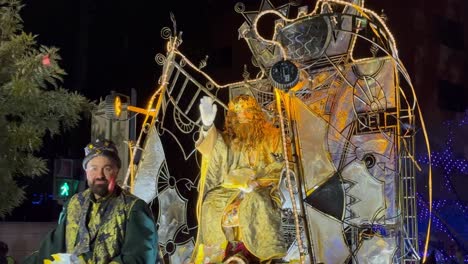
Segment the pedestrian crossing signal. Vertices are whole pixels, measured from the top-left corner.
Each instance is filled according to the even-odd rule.
[[[73,196],[74,194],[78,192],[78,189],[79,181],[74,179],[64,178],[56,178],[55,181],[55,185],[54,190],[55,198],[58,199],[66,200]]]

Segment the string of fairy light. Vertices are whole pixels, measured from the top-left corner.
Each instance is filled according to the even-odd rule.
[[[456,212],[460,215],[465,218],[464,221],[468,221],[466,212],[468,211],[468,206],[462,204],[458,201],[453,201],[445,199],[439,200],[435,200],[432,207],[434,212],[430,214],[428,209],[427,202],[419,193],[417,196],[418,214],[419,223],[424,225],[429,219],[433,215],[440,215],[437,217],[432,217],[433,228],[435,232],[433,233],[437,238],[441,234],[445,235],[450,242],[455,243],[456,238],[454,234],[453,230],[448,228],[446,222],[441,219],[444,211],[448,209]],[[453,263],[452,261],[456,256],[447,252],[445,248],[436,248],[440,254],[436,254],[436,259],[437,263]],[[464,255],[464,263],[468,263],[468,255]],[[420,248],[422,245],[424,240],[419,240]],[[457,207],[457,210],[454,210],[454,207]]]
[[[371,10],[363,7],[364,3],[364,0],[359,5],[339,0],[318,0],[314,9],[310,14],[312,15],[316,13],[321,4],[334,3],[353,8],[368,20],[370,16],[377,21],[384,30],[382,33],[383,37],[387,37],[391,52],[391,57],[396,61],[404,77],[410,86],[410,89],[414,99],[412,108],[407,109],[412,112],[416,108],[420,118],[420,122],[422,129],[428,153],[427,158],[427,163],[429,168],[428,177],[429,214],[432,214],[432,178],[431,155],[428,136],[426,129],[424,120],[422,116],[422,112],[417,102],[415,91],[410,79],[403,65],[398,58],[398,52],[395,39],[385,22],[378,14]],[[257,29],[257,24],[261,17],[268,14],[272,14],[276,15],[286,22],[294,22],[296,19],[288,19],[276,10],[265,10],[267,11],[260,12],[253,22],[252,28],[256,38],[263,42],[277,46],[281,52],[283,59],[286,59],[286,52],[281,43],[275,40],[267,40],[260,35]],[[426,240],[424,244],[423,257],[422,263],[426,262],[427,251],[428,249],[431,226],[431,221],[432,217],[429,218],[426,235]],[[356,38],[353,38],[351,45],[351,60],[356,63],[360,61],[353,58],[352,51],[356,42]],[[407,97],[404,91],[400,88],[400,93],[405,101],[409,105]],[[380,37],[381,35],[375,28],[371,27],[371,28],[375,35]],[[276,27],[273,36],[277,35],[278,26]],[[419,168],[416,162],[413,163]],[[412,117],[412,113],[407,114]],[[413,157],[411,157],[413,161],[415,161]]]
[[[359,12],[364,17],[368,19],[372,18],[378,21],[383,30],[380,35],[374,27],[372,29],[376,35],[385,37],[390,45],[391,54],[386,53],[398,63],[396,63],[402,74],[409,84],[414,99],[413,106],[407,109],[412,111],[416,108],[421,119],[421,123],[428,151],[428,154],[425,161],[429,166],[429,196],[428,211],[430,216],[432,209],[432,205],[431,154],[428,142],[428,138],[425,129],[424,121],[422,119],[421,111],[417,103],[414,89],[411,84],[410,78],[398,57],[398,51],[396,47],[396,42],[391,32],[386,25],[384,20],[379,15],[372,11],[363,7],[363,2],[359,5],[354,4],[339,0],[318,0],[315,9],[308,15],[312,15],[316,13],[320,5],[330,2],[353,8]],[[185,62],[186,64],[209,80],[216,88],[227,88],[237,84],[242,84],[259,81],[265,77],[265,72],[262,71],[260,76],[258,78],[251,80],[245,80],[237,83],[221,84],[216,82],[207,74],[193,63],[181,53],[177,49],[177,42],[170,41],[167,46],[168,54],[180,56]],[[257,39],[263,42],[275,45],[279,48],[283,59],[286,59],[286,52],[283,46],[278,41],[265,39],[258,33],[257,24],[260,18],[265,15],[270,14],[276,15],[286,22],[291,23],[298,19],[289,19],[279,12],[275,10],[266,10],[259,13],[254,20],[251,28],[253,31]],[[167,72],[164,72],[161,84],[161,86],[155,94],[149,105],[151,107],[156,96],[160,94],[160,90],[167,84]],[[423,261],[424,263],[425,261],[429,238],[431,222],[428,222],[426,242],[424,246]],[[408,105],[410,105],[403,91],[399,91]],[[361,60],[354,60],[351,55],[351,60],[356,63]],[[352,44],[353,48],[356,40],[354,37]],[[279,27],[275,27],[275,36]],[[169,56],[168,60],[174,59],[174,57]],[[429,220],[433,217],[428,217]],[[385,51],[382,47],[381,49]]]
[[[453,177],[460,175],[468,175],[468,160],[464,157],[458,157],[454,149],[455,139],[456,133],[460,131],[464,126],[468,125],[468,112],[464,116],[460,121],[451,120],[443,122],[443,127],[447,127],[447,137],[445,145],[441,151],[435,151],[431,152],[431,161],[433,167],[441,171],[444,180],[442,192],[447,194],[452,193],[455,197],[451,199],[443,199],[432,201],[433,215],[437,216],[432,218],[428,208],[428,203],[419,193],[417,196],[418,212],[420,224],[424,224],[429,220],[431,220],[437,234],[445,234],[450,241],[455,242],[457,234],[449,227],[443,218],[445,212],[456,212],[459,217],[465,218],[460,221],[468,222],[468,203],[460,201],[454,188]],[[442,256],[437,256],[437,260],[441,262],[450,262],[455,256],[449,254],[445,252]],[[426,155],[422,155],[418,159],[419,164],[428,164],[428,158]],[[464,255],[464,263],[468,262],[468,255]]]
[[[446,127],[448,131],[447,139],[445,143],[445,149],[439,152],[435,151],[431,152],[431,161],[434,168],[442,169],[443,173],[444,180],[444,186],[448,193],[452,193],[456,190],[453,189],[453,183],[451,177],[457,174],[468,174],[468,161],[464,158],[459,158],[455,155],[454,151],[453,146],[455,142],[455,132],[463,126],[468,125],[468,114],[465,114],[464,118],[462,118],[459,122],[453,121],[447,121],[443,122],[443,127]],[[427,155],[423,155],[418,158],[418,162],[421,164],[428,164],[429,160]]]

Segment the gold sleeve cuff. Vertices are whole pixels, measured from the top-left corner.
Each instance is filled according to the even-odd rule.
[[[211,153],[214,148],[215,145],[217,140],[218,134],[217,130],[215,126],[212,126],[207,132],[207,133],[204,137],[201,133],[203,132],[200,132],[200,136],[198,140],[196,141],[195,145],[198,151],[203,155],[210,156]]]

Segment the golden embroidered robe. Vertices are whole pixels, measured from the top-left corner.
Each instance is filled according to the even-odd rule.
[[[263,142],[257,149],[248,149],[246,145],[235,151],[224,141],[222,134],[213,127],[208,131],[206,136],[197,142],[197,148],[203,156],[202,175],[200,186],[201,211],[199,217],[199,234],[197,240],[197,245],[209,246],[226,244],[226,237],[223,231],[222,222],[227,206],[241,194],[240,187],[246,187],[249,180],[254,180],[259,183],[258,187],[249,193],[244,193],[238,209],[239,234],[247,249],[259,259],[264,260],[282,257],[286,251],[286,247],[281,228],[280,200],[277,189],[283,164],[275,159],[274,154],[281,154],[282,146],[279,132],[265,135]]]
[[[41,263],[45,260],[50,259],[52,254],[61,253],[72,253],[77,255],[88,264],[127,263],[139,263],[143,264],[156,262],[158,246],[156,226],[151,212],[145,202],[116,186],[115,192],[109,197],[96,201],[88,189],[73,196],[67,205],[65,205],[58,226],[48,234],[42,242],[39,250],[27,258],[23,263]]]

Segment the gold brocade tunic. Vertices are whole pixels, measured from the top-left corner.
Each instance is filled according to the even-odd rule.
[[[125,260],[131,263],[147,263],[147,261],[155,261],[156,253],[155,247],[157,243],[155,225],[147,206],[143,201],[116,186],[116,194],[96,200],[89,189],[72,197],[68,205],[68,209],[66,217],[66,231],[65,240],[67,253],[72,253],[83,257],[87,263],[118,263]],[[139,249],[134,249],[133,246],[139,246]]]
[[[152,213],[145,202],[116,186],[113,194],[103,199],[95,200],[89,189],[74,195],[64,207],[57,227],[47,234],[41,243],[40,249],[27,257],[22,263],[29,264],[45,263],[52,260],[53,254],[62,253],[72,253],[88,264],[131,263],[140,264],[155,263],[157,258],[157,232]]]
[[[236,150],[231,149],[225,142],[221,134],[213,126],[201,141],[197,142],[197,149],[202,153],[206,168],[206,172],[202,171],[202,179],[200,183],[200,194],[202,198],[200,217],[199,233],[197,245],[209,246],[218,245],[225,245],[227,239],[222,226],[222,220],[226,212],[226,207],[242,194],[239,188],[247,187],[250,180],[258,182],[259,186],[251,192],[243,194],[239,206],[238,216],[239,222],[239,234],[247,249],[259,259],[264,260],[285,256],[286,249],[281,227],[281,218],[279,198],[277,189],[283,164],[275,160],[274,154],[282,153],[281,143],[279,131],[272,131],[277,133],[268,133],[256,149],[251,149],[242,145]]]

